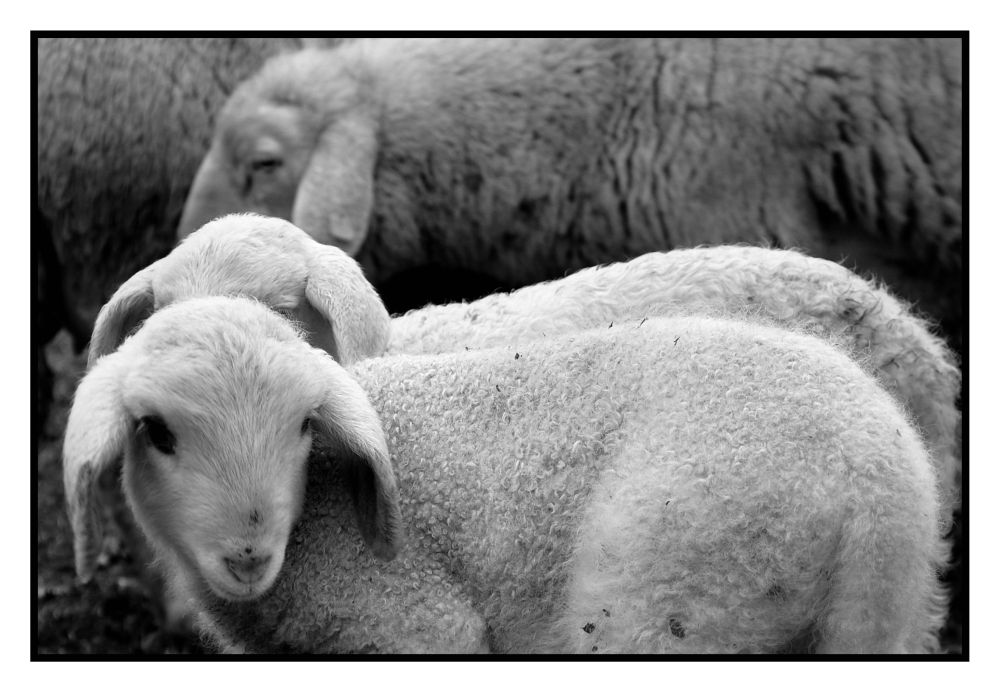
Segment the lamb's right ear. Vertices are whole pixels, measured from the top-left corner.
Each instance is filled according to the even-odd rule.
[[[304,294],[309,302],[329,323],[335,343],[337,360],[344,365],[366,358],[382,355],[388,346],[390,330],[390,318],[379,295],[365,277],[359,264],[338,248],[320,245],[310,249],[306,259],[308,276]]]
[[[112,354],[99,362],[81,381],[76,391],[67,424],[63,448],[63,480],[69,516],[74,537],[74,550],[77,575],[83,581],[90,580],[101,546],[103,534],[97,502],[97,481],[102,471],[116,462],[123,453],[128,427],[128,418],[121,400],[120,386],[124,362],[120,354]]]
[[[99,358],[116,350],[129,334],[154,311],[155,301],[152,282],[155,273],[163,260],[159,260],[138,272],[121,285],[99,312],[91,338],[88,359],[88,367],[92,367]]]
[[[353,257],[359,251],[366,237],[373,202],[374,168],[376,153],[376,133],[373,117],[359,109],[342,115],[322,132],[299,184],[292,212],[292,222],[320,243],[338,246]]]
[[[378,557],[388,560],[395,556],[402,544],[402,523],[398,487],[380,421],[362,388],[343,368],[321,351],[315,350],[316,358],[322,362],[319,368],[326,380],[327,395],[314,416],[314,427],[338,456],[339,460],[347,464],[348,480],[362,537]]]

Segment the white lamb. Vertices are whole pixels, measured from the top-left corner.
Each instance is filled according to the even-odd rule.
[[[757,324],[692,317],[650,320],[502,349],[366,360],[346,371],[324,352],[309,347],[287,321],[253,300],[216,297],[178,302],[155,313],[120,349],[97,362],[77,390],[64,445],[65,479],[81,574],[90,570],[99,535],[91,483],[99,471],[123,453],[128,501],[175,588],[190,595],[208,631],[232,651],[412,652],[751,653],[798,650],[826,653],[902,653],[935,650],[944,598],[936,578],[944,557],[933,471],[919,438],[894,400],[842,353],[819,339]],[[312,462],[305,491],[306,460],[314,442],[327,452]]]
[[[438,353],[503,345],[518,346],[530,340],[613,324],[637,324],[650,317],[688,312],[745,317],[806,331],[841,342],[910,411],[926,440],[938,472],[940,489],[948,504],[957,505],[961,485],[960,414],[956,406],[962,380],[953,355],[941,339],[933,335],[927,323],[882,288],[835,263],[791,251],[742,246],[726,246],[647,254],[631,261],[586,269],[564,278],[466,303],[424,307],[391,320],[355,262],[337,249],[317,243],[287,221],[248,214],[223,217],[195,232],[168,256],[135,275],[117,291],[98,317],[91,346],[91,361],[115,349],[128,332],[155,308],[191,296],[245,294],[263,301],[301,321],[314,345],[322,347],[344,364],[382,354]]]

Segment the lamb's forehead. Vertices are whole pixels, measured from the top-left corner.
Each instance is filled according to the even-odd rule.
[[[169,304],[183,298],[207,295],[250,296],[265,302],[272,307],[294,307],[303,294],[308,274],[304,254],[311,239],[302,231],[287,221],[253,215],[236,215],[214,220],[190,236],[169,255],[153,279],[154,293],[158,306]]]
[[[312,368],[314,353],[291,324],[262,305],[243,299],[207,298],[183,302],[156,312],[121,349],[132,361],[125,388],[127,403],[136,415],[144,415],[145,409],[152,407],[181,411],[189,404],[216,411],[231,408],[226,402],[244,402],[251,408],[265,407],[273,412],[287,409],[299,416],[299,409],[315,406],[322,389]]]
[[[291,323],[277,314],[262,302],[248,298],[211,295],[179,301],[153,313],[134,336],[134,347],[147,351],[187,351],[191,349],[223,354],[228,352],[257,351],[264,355],[275,349],[293,351],[304,347],[301,334]]]

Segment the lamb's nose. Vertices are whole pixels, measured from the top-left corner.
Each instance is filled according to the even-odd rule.
[[[239,582],[246,584],[251,584],[261,579],[271,559],[271,555],[261,556],[253,556],[241,555],[234,558],[227,557],[224,559],[228,569]]]

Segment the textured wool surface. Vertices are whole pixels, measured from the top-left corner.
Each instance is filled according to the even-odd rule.
[[[944,563],[933,471],[920,441],[895,402],[843,354],[815,338],[753,324],[678,317],[607,328],[518,347],[436,356],[403,356],[365,361],[351,368],[382,420],[399,487],[406,544],[394,562],[376,561],[358,534],[335,458],[313,457],[303,518],[290,539],[285,565],[273,589],[259,601],[228,604],[205,594],[206,620],[221,641],[249,651],[464,652],[488,646],[492,652],[762,653],[797,649],[830,652],[916,652],[933,650],[945,610],[936,572]]]
[[[956,506],[961,500],[961,415],[957,407],[962,378],[953,353],[926,321],[875,281],[867,281],[841,265],[794,251],[744,246],[721,246],[647,254],[627,262],[585,269],[558,280],[526,287],[507,294],[495,294],[471,303],[430,306],[393,318],[388,354],[429,354],[506,345],[518,346],[537,339],[613,324],[637,327],[650,317],[686,314],[733,316],[819,335],[843,348],[907,408],[925,439],[937,469],[939,489],[946,504]]]

